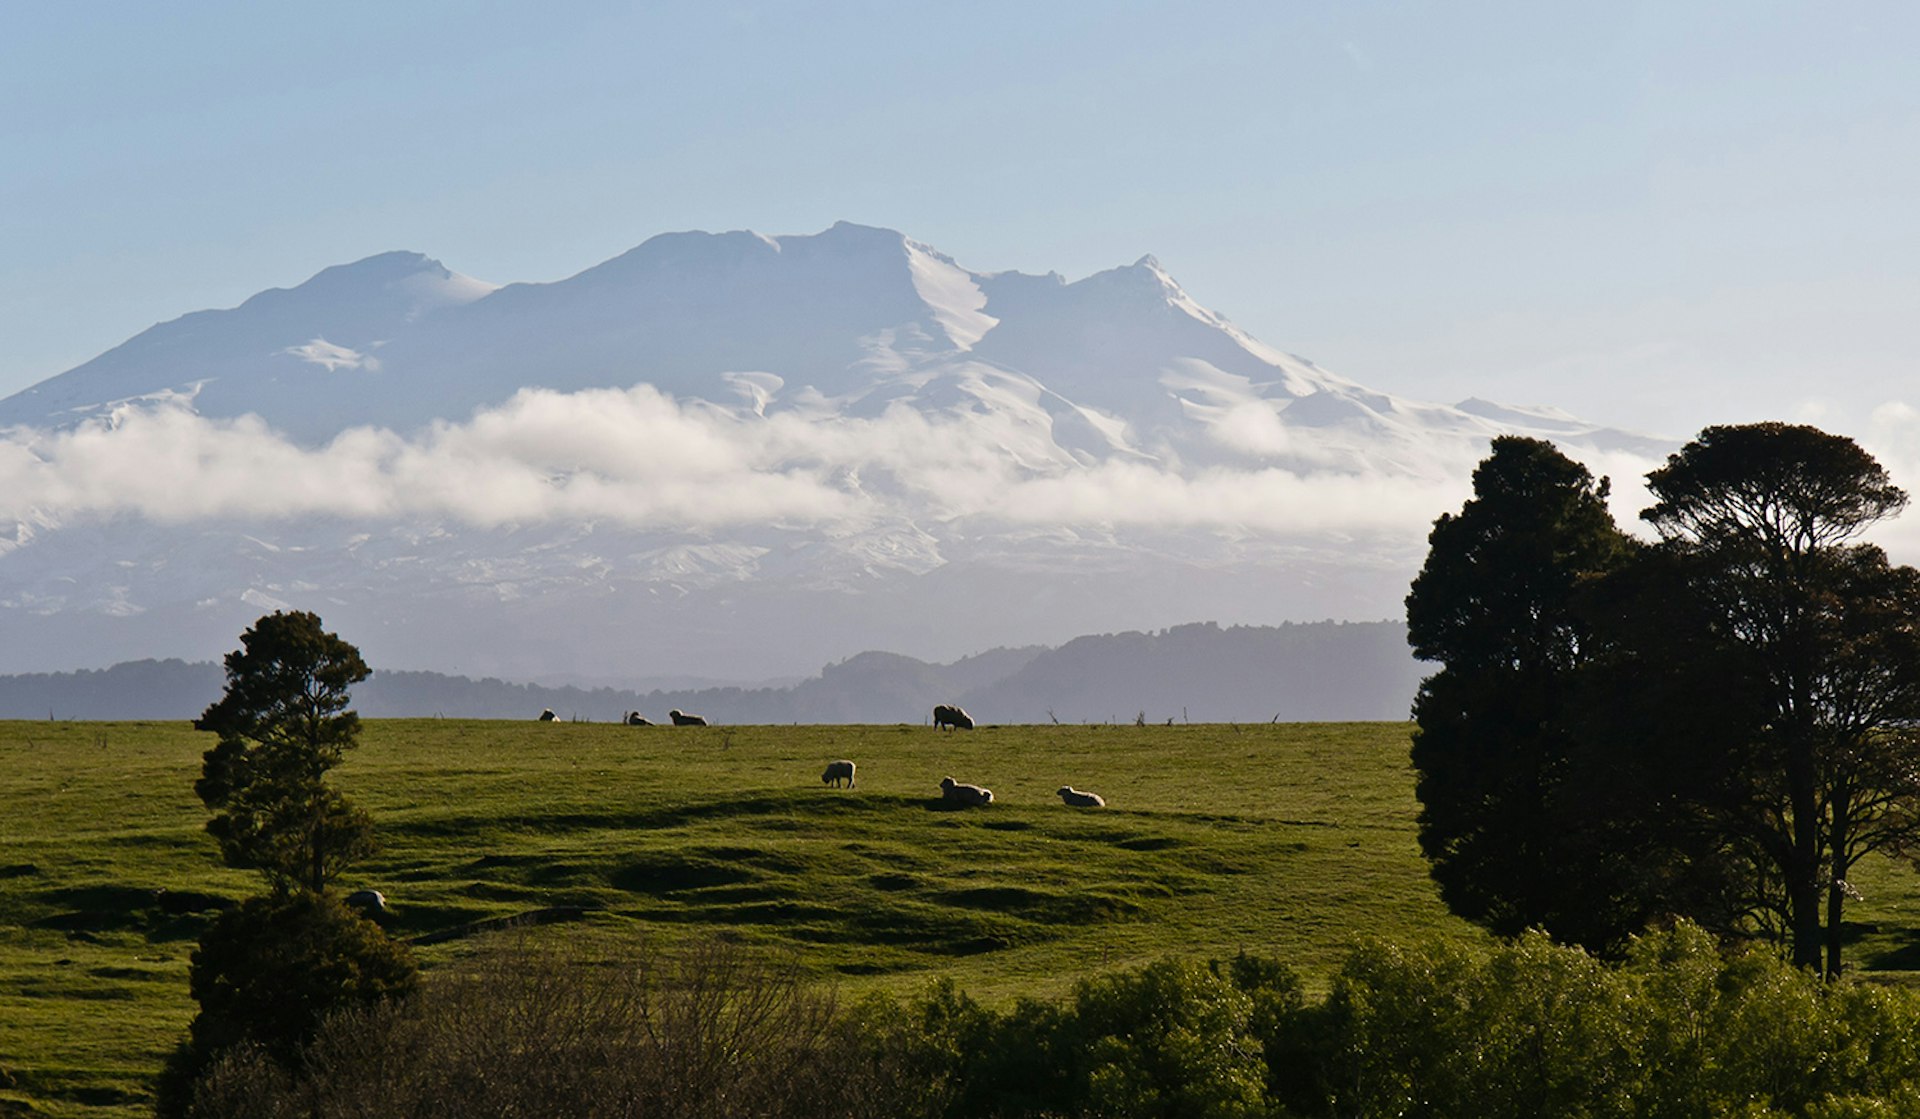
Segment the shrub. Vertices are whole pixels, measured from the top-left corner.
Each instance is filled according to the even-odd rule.
[[[414,989],[417,973],[408,950],[369,920],[330,896],[297,891],[283,897],[258,896],[220,915],[206,931],[191,959],[190,990],[202,1009],[191,1025],[189,1040],[172,1058],[161,1081],[161,1114],[179,1114],[185,1103],[185,1086],[226,1051],[241,1050],[266,1063],[290,1060],[314,1035],[328,1015],[348,1008],[364,1008]]]
[[[841,1013],[831,999],[805,991],[796,970],[756,961],[734,947],[712,942],[678,954],[645,954],[636,962],[619,962],[518,942],[497,947],[432,978],[413,999],[358,1008],[331,1017],[293,1064],[278,1063],[260,1049],[236,1049],[203,1079],[191,1114],[198,1119],[324,1119],[507,1115],[532,1119],[571,1117],[673,1119],[834,1119],[912,1114],[912,1100],[893,1094],[909,1086],[874,1063],[876,1050],[858,1030],[861,1016]]]
[[[1093,1114],[1166,1119],[1233,1119],[1266,1114],[1264,1051],[1250,1026],[1254,1000],[1209,966],[1189,961],[1163,960],[1136,971],[1084,981],[1075,989],[1074,1006],[1088,1110]]]

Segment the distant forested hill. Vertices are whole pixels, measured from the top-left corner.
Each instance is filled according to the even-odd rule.
[[[1132,722],[1137,718],[1205,722],[1376,720],[1404,718],[1423,670],[1409,654],[1401,622],[1320,623],[1266,627],[1193,624],[1152,633],[1131,632],[1078,638],[1059,648],[994,649],[944,666],[885,652],[866,652],[823,668],[819,676],[785,687],[634,688],[544,686],[414,671],[380,670],[354,690],[354,706],[366,717],[532,718],[548,707],[564,719],[611,721],[633,709],[661,722],[671,707],[700,713],[717,723],[921,723],[934,703],[958,701],[983,722]],[[0,719],[182,719],[195,717],[220,694],[224,676],[218,664],[144,660],[100,670],[0,677]]]

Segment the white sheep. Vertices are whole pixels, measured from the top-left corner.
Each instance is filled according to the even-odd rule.
[[[951,776],[943,778],[940,784],[944,800],[963,806],[980,806],[992,803],[994,795],[990,790],[980,786],[956,782]]]
[[[538,717],[538,721],[545,722],[552,722],[557,721],[557,715],[550,709],[543,709]]]
[[[822,775],[822,781],[826,784],[833,784],[838,787],[841,780],[845,781],[847,788],[854,787],[856,764],[850,760],[841,759],[829,762]]]
[[[1057,793],[1067,806],[1080,807],[1105,807],[1105,800],[1096,793],[1079,791],[1069,785],[1058,788]]]
[[[343,901],[346,905],[370,914],[383,914],[388,912],[385,897],[381,891],[374,889],[361,889],[348,894]]]
[[[673,709],[668,713],[673,726],[707,726],[708,722],[703,716],[683,712],[677,709]]]

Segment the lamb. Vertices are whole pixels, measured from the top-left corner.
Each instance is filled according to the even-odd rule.
[[[632,711],[627,713],[623,717],[623,721],[625,725],[643,727],[651,726],[655,725],[646,719],[637,711]]]
[[[852,761],[843,759],[829,762],[822,775],[823,783],[832,784],[839,788],[839,781],[844,779],[848,788],[854,787],[855,781],[856,764]]]
[[[700,715],[686,713],[674,708],[668,713],[673,726],[705,726],[709,725],[706,719]]]
[[[550,722],[557,721],[557,716],[552,709],[543,709],[538,717],[538,721],[543,722]]]
[[[956,782],[951,776],[943,778],[940,784],[944,801],[962,806],[980,806],[991,804],[993,800],[993,794],[990,790],[980,786]]]
[[[1069,785],[1060,787],[1057,791],[1057,795],[1061,797],[1065,805],[1075,807],[1104,807],[1105,803],[1104,799],[1096,793],[1079,791]]]
[[[940,704],[933,707],[933,723],[936,728],[946,727],[970,730],[974,729],[974,721],[963,709],[956,705]]]

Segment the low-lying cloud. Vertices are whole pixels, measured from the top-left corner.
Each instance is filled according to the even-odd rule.
[[[902,404],[870,417],[725,408],[697,400],[681,401],[642,385],[568,393],[531,389],[461,422],[441,422],[411,437],[376,428],[353,428],[319,447],[302,447],[254,417],[208,420],[179,405],[135,405],[69,430],[15,429],[0,435],[0,517],[57,524],[79,519],[132,516],[170,525],[214,520],[331,517],[385,521],[431,519],[484,528],[588,520],[636,529],[708,531],[755,525],[842,533],[897,519],[1205,531],[1272,537],[1385,535],[1416,546],[1437,514],[1458,509],[1470,492],[1470,468],[1485,447],[1462,445],[1457,461],[1437,460],[1423,471],[1330,471],[1255,464],[1197,466],[1119,457],[1089,465],[1057,447],[1045,422],[999,412],[928,415]],[[1920,483],[1920,408],[1890,403],[1876,412],[1864,442],[1908,486]],[[1657,462],[1636,455],[1567,449],[1596,473],[1612,477],[1615,517],[1632,532],[1648,499],[1642,479]],[[1904,561],[1920,556],[1920,515],[1910,514],[1870,534]]]
[[[301,447],[254,417],[209,420],[180,407],[125,406],[110,418],[62,431],[15,429],[0,440],[0,517],[51,519],[132,515],[167,524],[230,518],[436,518],[482,527],[589,518],[636,528],[709,529],[746,524],[850,530],[905,512],[942,518],[973,517],[1019,524],[1088,524],[1291,533],[1359,532],[1422,533],[1433,517],[1465,499],[1468,461],[1451,477],[1293,472],[1277,468],[1173,467],[1131,460],[1084,465],[1053,444],[1045,428],[986,413],[932,418],[904,405],[867,418],[782,412],[764,416],[666,396],[644,384],[631,389],[565,393],[530,389],[461,423],[439,423],[410,438],[379,428],[352,428],[320,447]]]

